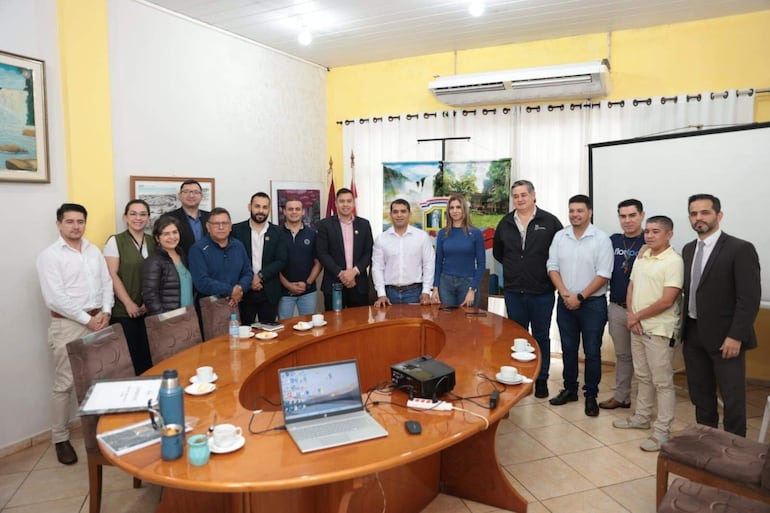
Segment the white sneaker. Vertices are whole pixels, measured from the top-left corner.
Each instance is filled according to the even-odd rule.
[[[656,452],[661,450],[661,444],[666,440],[659,440],[656,436],[652,436],[642,442],[640,446],[640,449],[647,452]]]
[[[649,421],[645,421],[641,420],[635,416],[634,416],[623,419],[614,420],[612,424],[614,428],[625,429],[649,429],[650,425]]]

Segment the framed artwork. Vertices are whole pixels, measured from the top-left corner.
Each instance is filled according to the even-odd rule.
[[[44,69],[43,61],[0,51],[0,181],[13,182],[50,183],[50,176],[47,137],[47,123]]]
[[[203,191],[202,200],[199,209],[210,211],[215,205],[215,178],[189,177],[130,176],[130,199],[142,199],[150,205],[150,220],[146,228],[150,232],[155,221],[163,214],[181,207],[181,202],[178,197],[179,192],[182,182],[188,179],[195,179],[201,184]]]
[[[315,229],[321,218],[321,192],[323,185],[321,182],[303,182],[271,181],[272,215],[272,219],[275,224],[282,225],[285,221],[283,213],[283,206],[288,199],[299,199],[303,204],[305,208],[305,213],[303,221],[305,225],[311,226]]]

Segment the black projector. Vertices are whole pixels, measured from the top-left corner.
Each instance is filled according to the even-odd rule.
[[[434,359],[430,356],[423,356],[400,363],[391,366],[391,374],[393,387],[409,393],[414,398],[436,399],[445,393],[451,391],[455,385],[455,370],[451,367]]]

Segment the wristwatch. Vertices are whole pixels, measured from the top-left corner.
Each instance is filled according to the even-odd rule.
[[[576,297],[577,297],[578,301],[582,303],[583,301],[584,303],[585,297],[581,294],[583,293],[578,293]]]

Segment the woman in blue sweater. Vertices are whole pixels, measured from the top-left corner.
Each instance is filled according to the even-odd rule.
[[[470,218],[467,204],[462,194],[454,193],[449,196],[447,207],[447,224],[438,234],[436,244],[436,259],[432,300],[447,305],[476,307],[478,303],[478,288],[485,269],[485,249],[481,230],[470,225]]]

